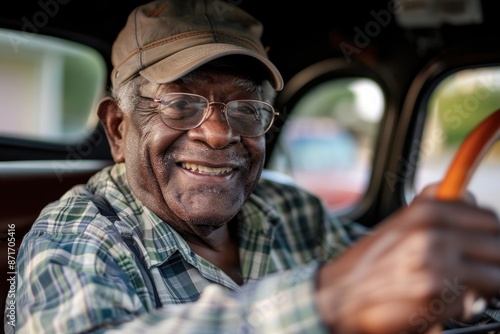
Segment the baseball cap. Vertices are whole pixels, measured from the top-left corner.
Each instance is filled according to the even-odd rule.
[[[263,29],[262,23],[240,8],[222,0],[157,0],[138,7],[131,12],[125,26],[118,35],[112,47],[112,58],[113,70],[111,76],[112,85],[116,88],[139,73],[151,82],[160,83],[172,82],[199,67],[213,60],[227,56],[243,56],[261,67],[274,88],[280,91],[283,87],[283,80],[279,71],[269,59],[261,40]]]

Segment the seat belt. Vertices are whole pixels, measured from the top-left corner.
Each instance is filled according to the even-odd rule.
[[[154,294],[155,306],[157,308],[163,307],[155,284],[151,273],[148,269],[144,261],[144,257],[142,256],[136,243],[132,236],[133,235],[125,235],[119,232],[125,243],[128,247],[134,254],[138,261],[137,263],[147,287],[149,291],[153,291]],[[115,211],[107,200],[102,196],[97,194],[93,194],[89,199],[95,204],[101,214],[111,221],[117,230],[115,223],[120,220]]]

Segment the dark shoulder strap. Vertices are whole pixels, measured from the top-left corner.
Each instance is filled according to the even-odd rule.
[[[152,277],[151,272],[147,268],[144,262],[144,259],[139,250],[137,246],[135,241],[132,236],[120,234],[123,239],[130,250],[134,253],[135,257],[138,261],[138,266],[144,279],[149,291],[153,291],[154,295],[155,303],[155,308],[160,308],[162,304],[158,294],[156,286]],[[116,221],[119,221],[119,217],[117,215],[115,211],[108,201],[104,197],[97,194],[93,194],[90,199],[96,206],[101,214],[110,220],[114,225]]]
[[[113,224],[117,221],[119,220],[119,219],[115,211],[107,200],[102,196],[97,194],[93,194],[90,199],[95,204],[99,211],[99,213],[109,219]]]

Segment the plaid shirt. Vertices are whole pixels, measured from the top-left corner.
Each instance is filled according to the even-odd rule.
[[[244,284],[239,286],[220,269],[194,253],[179,234],[135,198],[127,184],[124,165],[118,164],[97,173],[87,184],[74,187],[59,200],[45,207],[29,233],[25,236],[19,251],[16,302],[17,319],[16,333],[88,333],[114,329],[119,333],[243,333],[322,333],[326,331],[317,312],[314,296],[314,278],[316,270],[321,261],[341,253],[350,242],[347,227],[328,218],[320,201],[303,190],[287,185],[262,179],[238,215],[239,227],[239,251]],[[147,285],[132,251],[126,245],[120,233],[128,233],[136,242],[158,292],[163,307],[155,309],[153,293]],[[105,197],[117,213],[120,220],[114,223],[101,214],[89,197],[94,192]]]

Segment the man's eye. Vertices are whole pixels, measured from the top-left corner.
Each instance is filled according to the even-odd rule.
[[[236,118],[244,119],[249,120],[259,120],[260,118],[260,113],[258,109],[251,105],[246,105],[240,104],[235,108],[231,111],[231,115]]]
[[[180,101],[169,101],[164,103],[165,107],[174,109],[181,110],[192,108],[192,103],[182,100]]]

